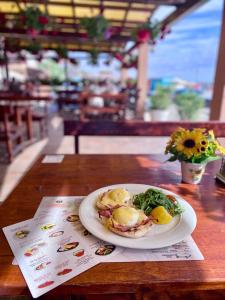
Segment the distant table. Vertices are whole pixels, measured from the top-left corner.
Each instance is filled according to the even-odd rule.
[[[101,187],[113,184],[126,183],[139,183],[153,185],[168,189],[180,195],[192,205],[197,214],[198,222],[197,227],[193,234],[194,239],[205,257],[204,261],[147,262],[117,263],[102,263],[81,274],[55,289],[48,294],[51,299],[65,299],[68,295],[89,294],[111,294],[111,296],[98,297],[93,299],[148,299],[144,295],[152,295],[154,299],[160,299],[153,295],[168,293],[174,295],[197,290],[203,294],[211,295],[212,290],[220,293],[225,292],[225,186],[215,181],[213,177],[219,168],[220,161],[214,162],[208,165],[201,184],[197,185],[184,184],[180,182],[180,168],[179,163],[164,163],[166,156],[154,155],[66,155],[62,163],[58,164],[41,164],[42,157],[37,161],[10,195],[0,208],[0,224],[1,228],[17,222],[32,218],[43,196],[61,196],[86,195]],[[0,232],[0,295],[8,295],[12,296],[29,294],[26,284],[18,267],[12,264],[13,256],[9,246],[2,232]],[[126,298],[115,298],[119,294],[126,294]],[[187,299],[184,295],[182,299]]]
[[[45,101],[49,102],[53,99],[51,97],[37,96],[26,96],[18,94],[19,95],[15,94],[11,95],[9,94],[5,94],[5,95],[0,93],[0,101],[8,101],[13,102],[34,101]]]

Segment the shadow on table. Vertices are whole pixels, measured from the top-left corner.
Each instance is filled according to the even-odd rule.
[[[19,180],[23,177],[24,173],[28,170],[39,155],[44,154],[56,154],[62,142],[63,136],[63,129],[62,122],[59,118],[52,116],[48,123],[48,136],[44,148],[35,147],[35,143],[27,148],[15,158],[11,164],[0,163],[0,198],[2,202],[6,199],[5,198],[17,184]],[[25,164],[22,166],[20,165]]]
[[[182,183],[181,180],[180,164],[177,162],[165,162],[166,158],[165,156],[165,160],[157,161],[157,157],[153,163],[144,157],[139,156],[141,157],[137,157],[137,168],[140,167],[147,169],[149,174],[149,184],[161,187],[169,190],[179,195],[180,194],[184,199],[188,201],[190,200],[197,207],[201,207],[207,214],[209,218],[215,221],[221,222],[225,223],[225,185],[219,181],[215,180],[215,174],[219,171],[221,162],[220,160],[218,161],[212,162],[207,165],[206,171],[200,184],[198,185],[193,185]]]

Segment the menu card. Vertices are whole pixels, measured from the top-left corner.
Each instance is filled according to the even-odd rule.
[[[57,163],[61,163],[63,161],[64,157],[64,155],[47,155],[43,158],[42,163],[54,163],[52,164]]]
[[[80,203],[84,197],[44,197],[41,202],[38,209],[35,214],[34,218],[20,223],[3,228],[5,234],[27,283],[33,297],[36,298],[84,271],[103,261],[118,262],[147,261],[195,260],[200,260],[204,259],[200,251],[194,241],[191,237],[177,244],[164,248],[147,250],[131,249],[124,248],[113,245],[100,240],[91,235],[80,223],[78,214]]]
[[[38,217],[3,228],[4,233],[14,254],[33,297],[35,298],[40,296],[70,279],[99,263],[106,260],[106,257],[113,256],[119,253],[120,248],[95,238],[80,224],[78,215],[79,199],[74,202],[74,197],[68,201],[64,201],[61,197],[57,197],[52,201],[44,201],[47,205],[42,207],[43,209],[38,210],[40,214]],[[50,207],[45,210],[49,203]]]

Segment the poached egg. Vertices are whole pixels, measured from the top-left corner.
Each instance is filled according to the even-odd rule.
[[[131,198],[131,196],[130,194],[126,189],[122,188],[116,188],[118,189],[113,189],[106,192],[100,195],[98,199],[96,204],[98,208],[103,209],[112,208],[121,206],[126,205],[128,204]]]
[[[113,210],[111,220],[115,223],[122,226],[126,226],[131,227],[136,226],[146,219],[147,217],[144,213],[143,211],[135,209],[136,208],[131,207],[127,207],[123,206]]]

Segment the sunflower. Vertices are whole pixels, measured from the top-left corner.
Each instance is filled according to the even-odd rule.
[[[198,156],[202,153],[201,152],[205,152],[203,151],[203,147],[205,151],[206,149],[206,145],[202,145],[201,147],[201,142],[206,140],[205,136],[203,135],[203,131],[201,130],[196,129],[192,130],[186,130],[180,133],[180,134],[176,139],[176,149],[177,151],[182,153],[188,158],[192,157],[193,155]]]
[[[201,153],[205,153],[208,148],[209,144],[209,143],[206,137],[203,136],[198,146],[198,152]]]
[[[178,136],[180,136],[181,133],[187,131],[183,128],[179,127],[176,131],[172,133],[168,142],[167,143],[166,149],[165,150],[165,154],[168,154],[174,146],[175,144],[175,142]]]
[[[215,144],[218,151],[223,155],[225,155],[225,148],[224,147],[220,145],[218,141],[215,141]]]
[[[214,133],[213,130],[209,130],[208,132],[210,139],[214,141],[215,139]]]

